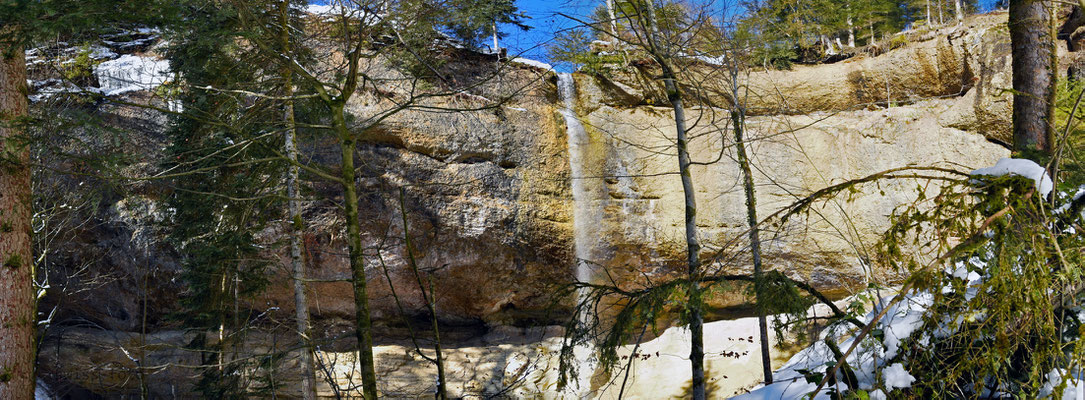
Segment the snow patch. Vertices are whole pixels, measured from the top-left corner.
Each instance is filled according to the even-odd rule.
[[[90,48],[89,58],[96,60],[106,59],[110,59],[114,58],[118,56],[118,54],[112,50],[106,47],[96,45]]]
[[[131,55],[126,55],[114,60],[104,62],[95,67],[95,74],[98,79],[101,92],[109,97],[133,91],[152,90],[168,81],[170,72],[168,61],[135,56]]]
[[[887,389],[900,388],[906,388],[911,386],[915,379],[903,366],[901,363],[895,363],[883,370],[883,375],[885,383]]]
[[[32,103],[37,103],[49,99],[58,94],[69,93],[100,94],[101,93],[98,88],[89,87],[89,88],[80,87],[68,81],[57,79],[50,79],[42,81],[28,81],[29,88],[35,89],[36,94],[28,95],[28,100]]]
[[[783,381],[777,381],[770,385],[760,388],[748,393],[733,397],[731,400],[781,400],[800,399],[805,398],[807,394],[813,391],[817,385],[806,381],[802,377]],[[816,396],[815,400],[823,400],[830,399],[830,395],[823,390]]]
[[[886,358],[891,358],[896,356],[900,348],[900,344],[922,326],[922,316],[933,301],[933,296],[925,293],[918,295],[912,296],[892,306],[883,319],[879,321],[883,328],[885,336]],[[892,298],[883,298],[881,304],[888,303]]]
[[[511,63],[513,63],[541,69],[548,71],[554,71],[554,68],[549,64],[540,61],[524,58],[519,57],[515,57],[510,60]]]
[[[53,400],[52,390],[48,386],[47,384],[40,379],[36,379],[36,386],[34,392],[34,400]]]
[[[707,64],[719,66],[724,66],[726,60],[725,56],[710,57],[708,56],[699,55],[693,57],[698,60]]]
[[[1082,382],[1082,375],[1080,371],[1072,374],[1067,374],[1066,370],[1057,368],[1050,371],[1045,377],[1045,381],[1038,394],[1038,398],[1045,399],[1080,400],[1085,398],[1085,382]],[[1065,376],[1069,376],[1069,379],[1060,395],[1055,395],[1055,391],[1063,382]]]
[[[880,387],[890,390],[909,387],[915,380],[900,362],[887,366],[886,362],[899,352],[902,342],[911,336],[922,324],[922,317],[933,301],[933,296],[928,293],[919,293],[906,296],[899,303],[891,305],[885,316],[876,323],[884,333],[884,341],[880,342],[868,335],[847,358],[848,364],[852,367],[858,381],[859,389],[870,390]],[[748,394],[735,398],[745,400],[770,399],[801,399],[818,386],[813,383],[806,383],[804,371],[827,373],[830,364],[836,362],[834,354],[823,340],[818,342],[798,352],[774,374],[774,383],[757,389]],[[832,338],[838,340],[840,349],[850,348],[855,342],[853,326],[839,324],[829,328],[822,335],[822,339]],[[860,320],[868,324],[883,307],[876,307]],[[830,399],[829,391],[824,388],[817,394],[816,399]],[[888,304],[893,297],[889,295],[875,304]],[[878,384],[878,373],[880,369],[883,385]],[[840,384],[836,389],[843,390],[847,385]]]
[[[1051,179],[1044,168],[1031,160],[1024,159],[1002,158],[994,166],[990,167],[982,168],[972,171],[971,175],[1002,176],[1010,174],[1021,176],[1033,180],[1041,195],[1045,197],[1053,190],[1053,183]]]

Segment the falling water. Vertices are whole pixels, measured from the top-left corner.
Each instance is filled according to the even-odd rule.
[[[575,81],[570,73],[559,73],[558,78],[559,93],[565,107],[561,111],[566,123],[574,214],[573,216],[575,253],[577,260],[576,279],[581,282],[591,282],[591,269],[589,264],[591,257],[592,239],[590,233],[595,222],[590,209],[591,198],[585,183],[585,155],[589,143],[589,139],[584,127],[575,112]]]
[[[576,96],[573,76],[568,73],[558,73],[559,96],[565,106],[561,111],[566,123],[573,202],[574,241],[576,260],[576,281],[581,282],[592,282],[591,262],[594,245],[595,233],[598,228],[601,218],[592,208],[592,196],[587,184],[586,161],[590,140],[583,125],[576,114],[575,107]],[[578,347],[573,350],[579,364],[577,383],[577,396],[582,398],[590,396],[590,381],[595,369],[595,364],[592,358],[592,349],[585,347]],[[590,316],[585,311],[577,317],[582,325],[588,324]],[[578,303],[585,299],[587,293],[583,288],[578,294]]]

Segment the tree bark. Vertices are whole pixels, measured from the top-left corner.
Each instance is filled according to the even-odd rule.
[[[377,400],[375,365],[373,358],[373,347],[372,326],[368,301],[367,280],[364,264],[356,186],[354,168],[354,151],[356,143],[347,128],[343,105],[339,103],[333,111],[334,122],[340,135],[339,141],[342,159],[341,164],[341,183],[344,193],[344,207],[348,232],[349,262],[352,273],[352,279],[356,312],[356,335],[358,352],[364,395],[366,400]]]
[[[1013,128],[1014,150],[1025,155],[1050,152],[1053,141],[1053,103],[1055,76],[1052,63],[1054,59],[1052,31],[1049,26],[1048,14],[1043,0],[1011,0],[1009,4],[1009,27],[1012,49],[1013,89]]]
[[[691,161],[688,150],[688,141],[685,122],[684,107],[674,73],[669,67],[664,67],[664,78],[668,99],[672,106],[676,125],[677,143],[679,166],[683,189],[685,208],[685,233],[687,244],[687,272],[692,282],[696,281],[700,273],[699,251],[700,247],[696,223],[696,202],[690,167]],[[691,283],[689,298],[691,342],[692,399],[701,400],[706,399],[705,384],[703,329],[702,300],[700,287],[696,283]]]
[[[404,244],[408,265],[411,269],[418,285],[421,296],[430,314],[430,320],[434,338],[434,349],[435,355],[432,361],[437,369],[437,385],[435,395],[436,400],[445,400],[449,399],[447,392],[447,384],[438,317],[436,310],[436,292],[432,272],[428,275],[429,288],[424,284],[413,249],[409,228],[404,190],[400,188],[400,213],[402,220],[404,236]],[[420,355],[422,350],[418,349]]]
[[[704,352],[702,294],[697,282],[700,274],[700,263],[699,259],[700,247],[696,222],[696,206],[695,191],[691,175],[691,161],[688,150],[688,141],[684,107],[675,71],[669,64],[668,56],[663,50],[653,4],[645,1],[647,8],[648,24],[651,31],[648,36],[650,51],[661,67],[663,81],[674,115],[676,135],[676,145],[684,197],[685,225],[685,236],[687,244],[687,271],[690,281],[687,309],[689,313],[689,327],[691,334],[691,348],[690,352],[691,370],[691,398],[695,400],[704,400],[706,396],[704,361]]]
[[[606,0],[606,5],[608,16],[610,19],[609,25],[611,30],[611,34],[616,38],[617,38],[618,34],[618,28],[616,15],[614,7],[614,0]],[[618,40],[614,38],[615,42]]]
[[[753,261],[755,294],[757,303],[759,334],[763,372],[765,384],[769,384],[773,381],[766,315],[766,311],[763,306],[764,288],[761,253],[756,205],[756,192],[745,144],[744,130],[745,126],[745,113],[740,105],[732,108],[731,114],[736,143],[736,150],[740,168],[743,174],[743,183],[746,200],[747,216],[749,228],[749,237]],[[735,99],[737,100],[739,87],[736,83],[734,90]]]
[[[931,13],[930,0],[926,0],[926,19],[927,25],[928,27],[932,25]]]
[[[955,4],[955,11],[956,19],[958,22],[962,21],[964,17],[963,13],[961,0],[954,0]]]
[[[847,19],[848,33],[848,47],[853,48],[855,47],[855,31],[852,18],[849,14]]]
[[[310,317],[306,293],[306,273],[305,260],[302,255],[302,237],[304,226],[302,217],[299,184],[299,168],[295,165],[289,165],[288,171],[287,189],[289,214],[291,225],[290,253],[294,284],[295,310],[296,323],[299,337],[299,345],[303,350],[301,356],[301,361],[303,369],[302,398],[308,400],[316,398],[315,369],[311,339]],[[288,100],[284,112],[288,126],[286,134],[286,147],[287,157],[296,163],[298,159],[293,101]],[[287,98],[294,93],[289,88],[286,93]],[[287,85],[292,85],[292,80],[288,80]]]
[[[310,315],[307,303],[305,261],[302,255],[302,235],[304,230],[301,208],[299,181],[298,152],[296,142],[296,123],[293,96],[294,92],[293,75],[289,68],[284,68],[284,108],[285,138],[284,142],[285,152],[290,162],[287,169],[287,188],[289,219],[291,228],[290,243],[290,254],[293,277],[295,316],[302,370],[301,399],[312,400],[316,399],[316,382],[313,344],[311,340]],[[280,43],[285,54],[290,54],[292,48],[289,31],[289,12],[290,0],[284,0],[279,3]]]
[[[938,6],[937,4],[939,25],[945,24],[944,23],[944,13],[943,8],[944,10],[944,4],[943,4],[945,0],[938,0]]]
[[[696,205],[695,192],[691,175],[691,160],[689,156],[684,107],[674,73],[669,66],[665,66],[663,75],[668,99],[673,109],[676,126],[677,146],[679,166],[683,189],[685,210],[685,233],[687,245],[687,273],[692,282],[696,281],[700,273],[699,251],[700,247],[696,222]],[[689,298],[689,311],[691,338],[691,346],[692,398],[696,400],[706,399],[705,384],[702,301],[701,289],[697,284],[691,282]]]
[[[33,287],[33,268],[31,249],[31,205],[29,152],[21,125],[28,109],[25,55],[22,46],[12,47],[0,42],[0,399],[33,399],[35,390],[34,367],[35,298]]]

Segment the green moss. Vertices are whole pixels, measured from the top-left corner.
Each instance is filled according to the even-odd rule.
[[[10,254],[4,261],[3,265],[8,268],[15,269],[19,268],[23,265],[23,261],[18,254]]]
[[[66,64],[62,72],[67,79],[74,82],[81,83],[85,82],[94,76],[93,72],[94,68],[99,62],[90,57],[91,51],[89,45],[83,45],[74,59],[70,63]]]
[[[900,48],[906,46],[910,41],[906,35],[897,35],[890,39],[887,48],[889,50]]]

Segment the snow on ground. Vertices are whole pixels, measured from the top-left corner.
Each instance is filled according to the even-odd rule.
[[[965,319],[983,319],[982,312],[967,316],[946,317],[934,330],[913,336],[923,324],[923,318],[935,298],[929,292],[906,293],[900,302],[889,305],[886,315],[877,322],[877,326],[884,334],[880,343],[875,337],[867,336],[846,359],[854,371],[860,388],[849,388],[843,383],[838,383],[837,389],[862,389],[870,392],[870,399],[885,399],[888,393],[896,389],[909,388],[916,379],[907,371],[906,360],[889,364],[887,360],[896,356],[903,341],[912,338],[923,345],[933,338],[944,338],[959,330]],[[825,373],[829,369],[828,365],[837,361],[825,340],[831,338],[839,343],[840,351],[847,351],[855,342],[855,327],[839,323],[822,333],[820,341],[796,354],[782,367],[774,373],[774,383],[757,388],[749,393],[733,398],[740,400],[776,400],[805,398],[817,385],[807,382],[805,372]],[[1047,196],[1053,189],[1052,181],[1043,167],[1030,160],[1003,158],[993,166],[974,170],[971,175],[1003,176],[1011,173],[1031,179],[1042,195]],[[986,267],[985,261],[975,256],[948,266],[944,272],[948,275],[967,282],[964,295],[967,301],[975,296],[984,279],[982,273]],[[1054,370],[1049,373],[1041,394],[1045,397],[1050,396],[1066,376],[1071,377],[1060,397],[1064,399],[1082,399],[1085,388],[1080,372],[1069,374],[1061,370]],[[868,324],[895,296],[881,298],[861,321]],[[817,399],[829,399],[826,387],[817,394]],[[1085,186],[1074,197],[1085,196]],[[953,292],[952,286],[948,285],[941,292]]]
[[[518,64],[541,69],[549,71],[553,71],[554,69],[551,65],[540,61],[519,57],[515,57],[510,60],[510,62]]]
[[[118,57],[118,54],[111,49],[103,46],[99,46],[95,45],[90,48],[90,52],[88,55],[88,57],[95,60],[108,59]]]
[[[710,65],[720,66],[724,66],[726,61],[726,55],[714,56],[709,56],[702,53],[696,54],[679,53],[679,57],[684,57],[691,58]]]
[[[972,175],[1002,176],[1012,174],[1024,177],[1033,180],[1041,195],[1045,197],[1050,193],[1053,188],[1053,184],[1051,179],[1044,168],[1031,160],[1024,159],[1002,158],[997,162],[995,166],[982,168],[972,171]]]
[[[698,60],[706,63],[712,65],[723,66],[726,60],[725,56],[710,57],[708,56],[698,55],[693,57]]]
[[[152,90],[169,80],[170,74],[168,61],[130,55],[126,55],[113,60],[104,62],[98,65],[94,69],[102,93],[108,96],[113,96],[133,91]]]
[[[40,379],[36,380],[36,385],[34,393],[34,400],[53,400],[52,390]]]
[[[799,377],[781,380],[777,379],[773,384],[766,386],[749,393],[733,397],[732,400],[786,400],[803,398],[815,389],[817,385],[806,381],[805,378]],[[812,400],[828,400],[831,396],[823,390]]]
[[[28,96],[29,101],[33,103],[48,99],[58,94],[65,93],[101,93],[98,88],[89,87],[89,88],[80,87],[70,82],[58,79],[50,79],[42,81],[28,81],[30,87],[37,89],[35,94]]]
[[[915,380],[913,376],[908,373],[901,363],[895,363],[882,370],[884,377],[885,385],[887,389],[902,388],[910,387]]]
[[[840,382],[834,387],[838,390],[859,389],[870,391],[883,387],[888,390],[909,387],[915,378],[909,374],[903,364],[897,363],[886,366],[885,361],[898,351],[901,341],[911,336],[922,323],[922,316],[934,299],[928,292],[906,296],[901,302],[891,305],[884,317],[878,321],[878,327],[884,331],[885,341],[881,344],[869,335],[847,358],[848,364],[853,368],[860,388],[849,388],[847,384]],[[774,373],[774,383],[733,398],[739,400],[779,400],[803,398],[817,387],[816,383],[807,382],[803,371],[826,373],[829,368],[827,364],[836,362],[830,347],[822,340],[794,355],[786,364]],[[822,339],[832,338],[837,341],[841,351],[847,351],[855,342],[853,325],[837,325],[822,334]],[[882,310],[882,305],[889,303],[893,296],[886,296],[860,321],[867,323]],[[815,399],[830,399],[827,386],[819,392]],[[882,379],[880,383],[877,377],[880,370]]]
[[[1063,381],[1064,377],[1068,376],[1069,380],[1066,386],[1061,393],[1061,399],[1066,400],[1080,400],[1085,399],[1085,382],[1082,381],[1082,373],[1078,372],[1073,374],[1068,374],[1064,369],[1054,369],[1046,375],[1046,380],[1040,390],[1039,398],[1050,398],[1053,393]]]

